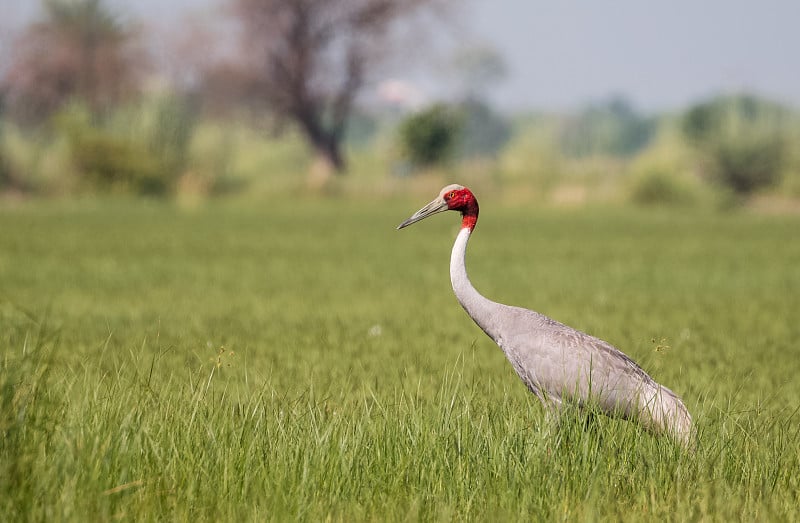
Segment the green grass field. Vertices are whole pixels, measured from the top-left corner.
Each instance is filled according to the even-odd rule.
[[[207,521],[500,520],[701,520],[798,521],[800,515],[800,218],[702,214],[636,210],[551,210],[503,207],[488,198],[470,248],[468,264],[474,285],[491,299],[532,308],[614,343],[684,398],[699,428],[696,450],[688,453],[627,423],[600,417],[587,427],[578,411],[555,432],[495,345],[468,319],[449,289],[448,255],[458,222],[456,215],[437,216],[400,232],[393,228],[426,201],[359,203],[309,200],[245,206],[216,204],[189,212],[162,204],[124,202],[20,205],[0,209],[0,511],[7,521],[203,520]]]

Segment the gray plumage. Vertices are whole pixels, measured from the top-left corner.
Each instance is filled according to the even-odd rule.
[[[477,292],[469,280],[465,266],[466,246],[477,220],[478,210],[477,202],[469,190],[459,185],[451,185],[443,188],[439,196],[397,228],[404,227],[443,210],[457,210],[462,212],[462,227],[453,246],[450,267],[451,283],[458,301],[475,322],[502,350],[525,385],[552,410],[558,410],[564,400],[583,405],[592,403],[607,415],[637,421],[650,431],[668,435],[685,445],[689,445],[692,432],[692,419],[682,401],[669,389],[657,383],[629,357],[607,342],[567,326],[534,311],[493,302]]]

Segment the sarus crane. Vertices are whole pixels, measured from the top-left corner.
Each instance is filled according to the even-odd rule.
[[[523,308],[496,303],[482,296],[471,284],[465,268],[466,247],[478,221],[479,207],[476,198],[468,188],[454,184],[443,188],[438,196],[397,227],[401,229],[440,212],[451,210],[461,212],[462,222],[451,253],[450,270],[451,284],[458,301],[473,320],[501,349],[529,390],[541,400],[549,412],[556,414],[561,411],[562,403],[575,403],[581,406],[595,405],[603,414],[638,422],[651,433],[667,435],[687,447],[692,439],[692,419],[684,404],[671,390],[657,383],[632,359],[607,342],[565,325],[542,314]]]

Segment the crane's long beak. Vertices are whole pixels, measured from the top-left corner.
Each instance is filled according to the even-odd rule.
[[[423,219],[440,212],[448,210],[448,204],[441,198],[437,198],[419,210],[397,227],[398,230],[408,226]]]

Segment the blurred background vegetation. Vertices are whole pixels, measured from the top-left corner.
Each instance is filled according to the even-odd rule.
[[[212,24],[186,23],[154,54],[149,27],[99,0],[43,0],[39,17],[18,32],[2,52],[0,70],[0,199],[83,197],[90,195],[137,195],[194,202],[217,197],[257,197],[313,193],[360,196],[391,195],[401,191],[433,192],[443,183],[458,180],[512,201],[567,205],[633,203],[643,205],[722,208],[743,205],[792,210],[800,207],[800,154],[794,145],[800,138],[800,116],[795,108],[748,93],[718,95],[668,113],[644,114],[623,97],[609,97],[573,111],[503,111],[493,107],[487,92],[507,74],[502,56],[487,46],[463,46],[449,62],[454,93],[445,99],[420,102],[400,83],[383,82],[378,98],[364,94],[395,59],[401,42],[419,38],[453,8],[448,0],[330,0],[222,0],[224,19]]]

